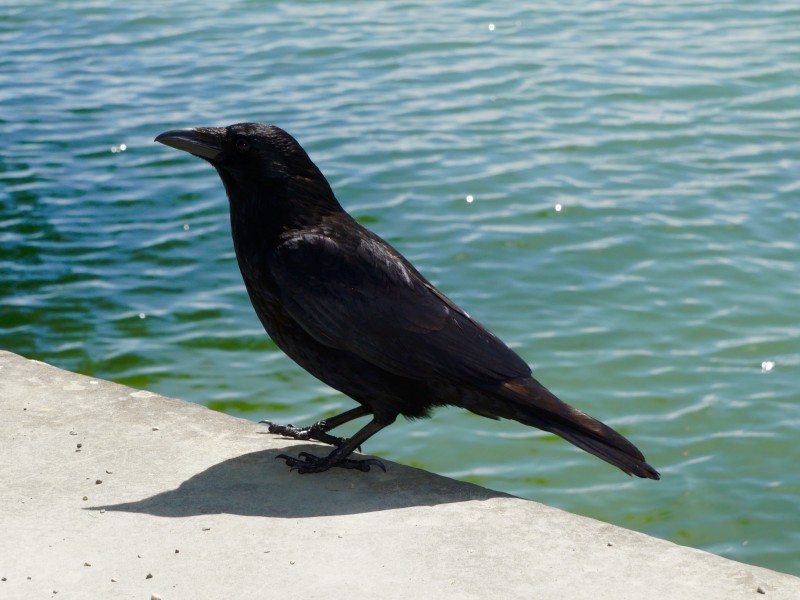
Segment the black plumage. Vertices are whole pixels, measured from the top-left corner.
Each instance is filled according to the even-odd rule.
[[[659,476],[633,444],[609,427],[560,400],[531,376],[530,368],[515,352],[436,289],[395,249],[356,221],[342,209],[327,181],[295,139],[276,126],[246,122],[230,126],[167,131],[155,140],[206,159],[217,169],[229,197],[233,240],[239,266],[255,311],[268,334],[287,355],[314,376],[358,401],[360,407],[305,428],[270,424],[271,431],[300,439],[314,439],[337,446],[329,455],[321,458],[304,453],[298,457],[280,456],[301,472],[319,472],[335,466],[365,470],[382,463],[373,459],[355,460],[349,456],[360,444],[400,416],[425,417],[434,406],[455,405],[492,419],[505,418],[550,431],[632,475],[658,480]],[[331,436],[329,430],[353,419],[371,414],[371,422],[348,440]]]

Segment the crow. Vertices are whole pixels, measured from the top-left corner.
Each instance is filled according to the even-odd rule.
[[[430,283],[397,250],[345,212],[322,173],[292,136],[273,124],[241,123],[225,127],[206,127],[165,131],[154,140],[206,160],[218,171],[229,200],[233,242],[238,263],[252,305],[265,330],[282,351],[312,375],[355,400],[360,406],[306,427],[268,423],[270,432],[298,439],[322,441],[335,447],[323,458],[303,452],[296,457],[280,454],[286,465],[303,473],[317,473],[336,467],[369,471],[371,466],[386,468],[378,459],[354,459],[350,455],[369,438],[402,416],[412,419],[426,417],[433,408],[450,404],[491,419],[511,419],[555,434],[626,472],[642,478],[659,479],[658,473],[631,442],[611,428],[559,399],[532,376],[528,363]],[[351,420],[370,415],[372,420],[350,438],[336,437],[327,432]]]

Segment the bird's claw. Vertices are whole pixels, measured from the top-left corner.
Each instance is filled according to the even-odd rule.
[[[268,433],[274,434],[277,433],[282,433],[286,434],[290,431],[295,432],[299,430],[299,428],[297,428],[291,424],[283,425],[277,424],[265,419],[258,422],[260,424],[264,424],[268,426]]]
[[[268,420],[262,420],[258,423],[268,425],[268,433],[275,434],[303,441],[314,440],[318,441],[339,447],[345,443],[347,439],[328,434],[325,428],[325,421],[318,422],[313,425],[305,427],[297,427],[291,424],[285,425],[276,424]]]
[[[332,467],[338,467],[348,469],[354,469],[363,472],[368,472],[372,466],[376,466],[386,472],[386,468],[382,461],[375,459],[367,459],[357,460],[348,458],[337,460],[330,457],[321,458],[306,452],[300,452],[297,458],[282,453],[275,458],[284,460],[286,465],[289,466],[291,471],[297,470],[300,474],[324,472]]]

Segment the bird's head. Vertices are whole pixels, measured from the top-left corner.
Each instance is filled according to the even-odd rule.
[[[240,123],[224,127],[203,127],[168,131],[156,136],[155,141],[205,159],[216,168],[224,184],[232,205],[243,202],[249,203],[270,204],[274,208],[286,209],[289,201],[299,209],[315,212],[326,209],[341,210],[325,178],[297,141],[281,128],[266,123]]]
[[[277,180],[300,176],[312,177],[319,175],[319,171],[297,141],[285,131],[273,125],[262,123],[240,123],[224,127],[203,127],[168,131],[156,136],[155,141],[192,154],[208,161],[220,171],[245,177],[273,179]]]

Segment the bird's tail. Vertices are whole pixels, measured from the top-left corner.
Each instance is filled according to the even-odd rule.
[[[619,433],[596,419],[563,402],[533,378],[526,378],[504,383],[501,387],[502,409],[492,412],[497,416],[510,419],[554,433],[582,449],[617,467],[628,474],[656,480],[660,479],[659,473],[647,462],[639,449]],[[499,408],[496,404],[492,409]]]

